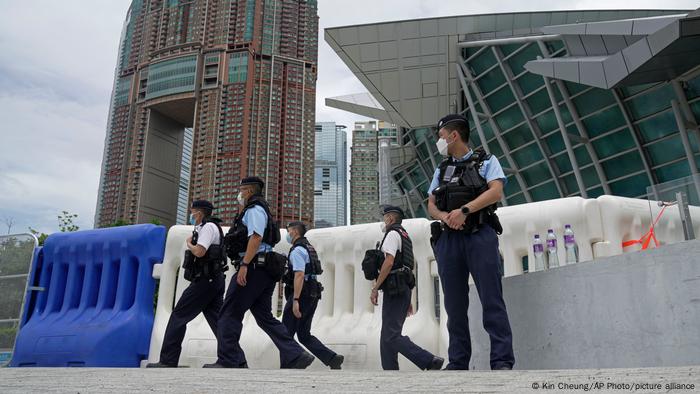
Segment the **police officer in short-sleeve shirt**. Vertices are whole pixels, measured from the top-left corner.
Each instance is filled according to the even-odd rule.
[[[411,303],[412,291],[416,281],[413,272],[415,264],[411,239],[402,225],[404,214],[400,207],[386,205],[383,209],[383,229],[385,235],[380,245],[380,250],[386,255],[380,270],[379,275],[371,292],[370,299],[374,305],[378,305],[378,291],[383,290],[382,325],[380,337],[380,352],[382,368],[386,370],[399,370],[398,354],[402,355],[422,370],[440,370],[445,360],[436,356],[412,342],[410,338],[401,334],[406,317],[413,314],[413,308]]]
[[[212,256],[212,245],[220,248],[222,241],[222,231],[219,225],[219,220],[211,217],[214,206],[207,200],[195,200],[192,205],[190,219],[190,224],[195,225],[196,243],[191,236],[186,241],[187,248],[194,256],[194,264],[201,270],[201,274],[196,276],[180,297],[172,312],[167,325],[160,354],[160,361],[156,363],[151,363],[146,366],[152,368],[177,367],[182,348],[182,344],[186,331],[186,325],[200,313],[203,314],[215,336],[218,330],[219,311],[223,303],[224,285],[224,277],[219,260],[224,256],[223,251],[219,250],[215,253],[219,258]]]
[[[280,352],[281,368],[305,369],[313,362],[314,357],[303,349],[292,337],[281,322],[272,315],[272,295],[277,283],[265,270],[265,255],[270,252],[275,241],[272,232],[280,230],[272,226],[273,220],[269,207],[262,194],[264,183],[259,177],[246,177],[241,180],[238,201],[242,208],[235,220],[232,229],[234,233],[240,233],[245,239],[244,251],[240,252],[233,265],[239,268],[233,276],[226,293],[220,315],[218,326],[217,363],[205,364],[204,368],[241,368],[247,366],[245,355],[239,343],[243,326],[243,319],[246,312],[250,311],[259,327],[268,335]]]
[[[502,230],[495,214],[496,204],[501,200],[506,178],[497,158],[480,150],[471,150],[467,144],[469,140],[469,125],[467,119],[459,115],[448,115],[439,121],[437,148],[442,155],[447,157],[437,168],[428,191],[429,197],[429,212],[432,217],[441,221],[443,231],[434,245],[434,250],[443,291],[449,337],[448,355],[449,359],[448,370],[468,370],[471,354],[471,345],[467,313],[469,288],[468,277],[472,276],[483,307],[483,324],[491,342],[490,365],[492,369],[512,369],[514,362],[511,329],[502,292],[501,271],[497,232]]]

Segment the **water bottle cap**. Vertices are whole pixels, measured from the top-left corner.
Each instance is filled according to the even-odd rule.
[[[548,229],[549,234],[550,233],[553,233],[553,229]]]
[[[539,234],[535,234],[534,237],[534,238],[538,238],[536,239],[540,238]]]
[[[566,223],[565,228],[569,228],[572,226],[568,224],[567,225]]]

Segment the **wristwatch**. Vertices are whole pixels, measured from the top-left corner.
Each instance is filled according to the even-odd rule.
[[[295,301],[299,302],[300,300],[300,298],[294,298],[294,302]]]
[[[468,206],[463,206],[461,209],[462,215],[463,213],[466,217],[470,212],[470,210]]]
[[[248,267],[249,263],[244,262],[246,261],[241,261],[240,266],[243,267]]]

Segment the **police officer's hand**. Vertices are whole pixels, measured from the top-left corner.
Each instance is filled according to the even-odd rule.
[[[192,236],[189,236],[186,240],[186,241],[188,245],[192,244]]]
[[[371,303],[376,306],[378,305],[378,290],[376,289],[372,289],[370,297]]]
[[[244,287],[247,283],[246,279],[247,271],[247,266],[241,266],[238,271],[237,274],[237,279],[236,277],[237,284]]]
[[[299,319],[302,317],[300,310],[300,308],[299,301],[296,301],[296,299],[293,303],[293,313],[296,318]]]
[[[411,304],[410,303],[407,311],[407,317],[409,317],[413,315],[414,313],[413,305]]]
[[[466,218],[466,216],[462,213],[461,209],[454,209],[448,213],[444,220],[445,223],[451,228],[455,230],[459,230],[463,228]]]

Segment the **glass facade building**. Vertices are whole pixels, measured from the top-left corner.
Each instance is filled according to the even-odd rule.
[[[499,158],[508,178],[503,204],[508,205],[572,196],[592,198],[605,194],[642,198],[657,198],[655,185],[696,174],[700,165],[700,137],[696,120],[700,115],[700,64],[695,33],[689,33],[689,26],[698,26],[696,17],[686,11],[644,10],[496,14],[398,22],[328,29],[325,37],[336,51],[358,61],[361,69],[352,68],[362,82],[373,82],[368,89],[384,110],[385,118],[402,124],[401,146],[392,156],[392,174],[403,194],[403,204],[413,217],[427,217],[427,189],[437,164],[442,160],[435,147],[436,137],[435,123],[443,114],[459,112],[470,118],[470,146],[482,147]],[[376,63],[369,56],[372,43],[378,43],[384,53],[396,43],[395,59],[380,58]],[[335,101],[333,106],[361,114],[370,110],[355,103]],[[393,60],[400,64],[413,64],[412,70],[393,71],[389,66]],[[698,204],[698,184],[690,202]]]
[[[346,126],[337,125],[333,122],[318,122],[315,129],[315,165],[314,188],[314,228],[344,226],[347,222],[347,152],[347,145]]]

